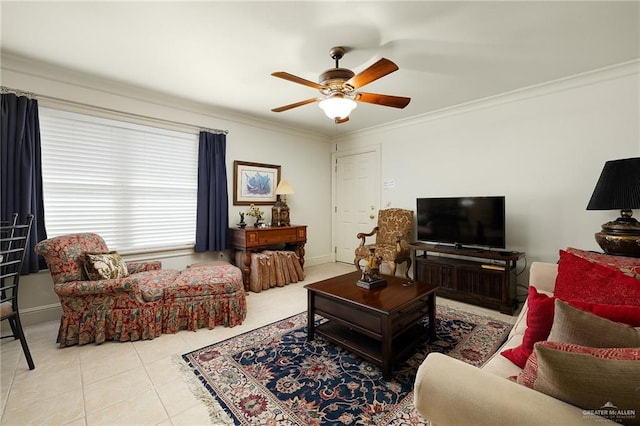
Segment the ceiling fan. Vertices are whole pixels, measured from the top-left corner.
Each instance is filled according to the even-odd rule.
[[[280,78],[320,90],[321,96],[308,99],[291,104],[272,109],[273,112],[282,112],[294,108],[319,101],[319,106],[323,109],[326,115],[337,123],[343,123],[349,120],[349,114],[357,105],[356,101],[398,108],[403,108],[410,103],[411,98],[355,91],[358,89],[376,80],[397,70],[397,65],[386,58],[381,59],[357,75],[351,70],[339,67],[339,61],[347,51],[344,47],[334,47],[329,51],[331,58],[335,60],[335,68],[327,70],[320,75],[319,84],[285,72],[273,72],[272,76]]]

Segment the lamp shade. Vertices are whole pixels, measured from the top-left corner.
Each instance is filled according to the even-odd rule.
[[[281,180],[276,189],[276,193],[277,195],[281,195],[294,194],[295,193],[294,189],[288,180]]]
[[[272,226],[290,226],[290,209],[286,202],[286,195],[295,193],[294,189],[288,180],[281,180],[276,189],[276,193],[278,198],[275,204],[272,208]],[[281,199],[280,195],[283,195],[285,199]]]
[[[351,99],[340,96],[332,96],[319,102],[319,106],[325,113],[328,118],[333,119],[343,119],[349,116],[352,110],[357,107],[357,103]]]
[[[586,210],[628,210],[640,208],[640,157],[607,161],[605,164],[590,200]]]

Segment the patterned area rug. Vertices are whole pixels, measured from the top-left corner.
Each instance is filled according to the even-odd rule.
[[[417,346],[414,356],[394,366],[392,381],[383,381],[381,369],[317,336],[312,342],[307,342],[306,313],[302,313],[213,345],[188,353],[182,356],[192,374],[197,378],[197,392],[209,407],[213,424],[262,425],[415,425],[426,424],[413,407],[413,387],[416,370],[429,352],[441,352],[476,366],[482,365],[497,349],[506,338],[513,325],[491,318],[437,305],[437,340]]]

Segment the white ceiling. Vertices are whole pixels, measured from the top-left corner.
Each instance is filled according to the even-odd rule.
[[[525,87],[640,58],[640,10],[638,1],[541,1],[467,1],[289,2],[206,2],[13,2],[1,1],[3,51],[203,103],[274,122],[331,135],[397,121]],[[404,110],[360,103],[347,123],[336,126],[314,103],[281,113],[270,112],[272,108],[317,96],[314,89],[270,76],[273,71],[285,71],[315,82],[321,72],[335,66],[327,51],[338,44],[351,49],[339,64],[358,73],[383,56],[395,62],[401,69],[362,88],[368,92],[411,97],[411,102]]]

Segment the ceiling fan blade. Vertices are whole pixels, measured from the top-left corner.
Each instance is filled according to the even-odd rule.
[[[318,98],[312,98],[305,100],[291,104],[272,109],[271,111],[274,112],[281,112],[294,108],[308,104],[315,102],[319,100]]]
[[[411,98],[395,96],[378,94],[362,92],[359,92],[355,98],[356,101],[375,104],[380,105],[398,108],[403,108],[407,106],[411,100]]]
[[[391,61],[385,58],[383,58],[378,61],[363,71],[351,78],[345,83],[350,85],[356,89],[374,81],[399,69],[397,65]]]
[[[300,84],[317,89],[321,89],[325,87],[319,84],[302,78],[291,74],[286,72],[275,72],[270,75]]]
[[[334,119],[336,124],[340,124],[349,121],[349,116],[344,117],[346,118],[339,119],[341,118],[336,118]]]

